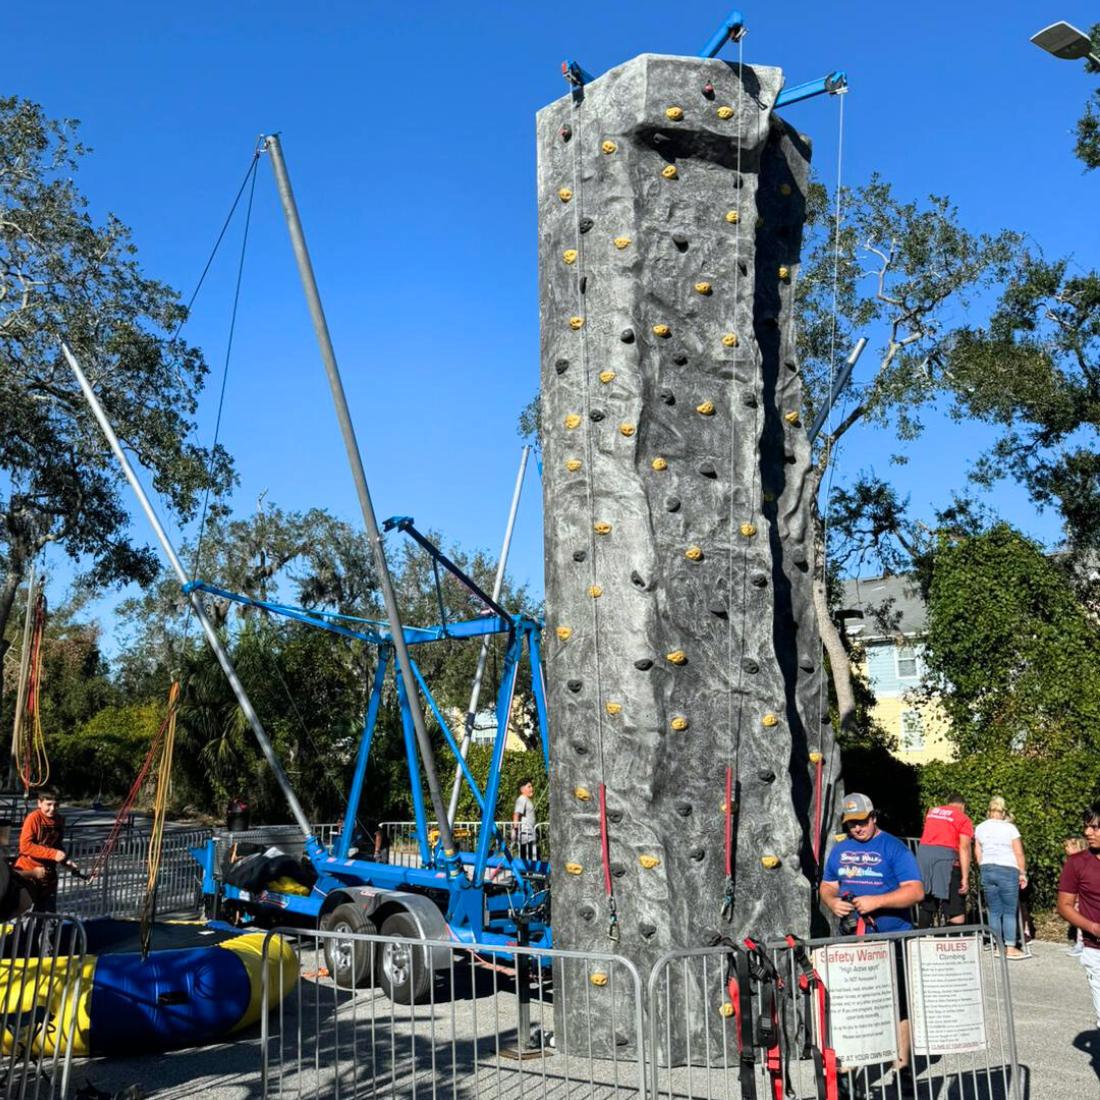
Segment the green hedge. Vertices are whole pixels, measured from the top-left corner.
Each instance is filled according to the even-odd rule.
[[[504,752],[502,766],[500,791],[495,814],[496,820],[511,820],[520,780],[527,778],[533,779],[535,791],[534,801],[539,822],[549,820],[549,789],[541,752]],[[485,787],[492,755],[492,746],[473,745],[466,760],[481,789]],[[458,807],[457,820],[472,820],[480,816],[468,787],[464,783]],[[451,773],[447,770],[448,785]]]
[[[1050,906],[1056,901],[1057,881],[1064,857],[1063,838],[1081,833],[1081,811],[1100,795],[1100,754],[1083,750],[1075,750],[1050,759],[1019,755],[975,754],[954,762],[925,764],[920,770],[921,797],[925,809],[939,803],[954,791],[965,797],[969,814],[977,823],[984,819],[989,799],[995,795],[1003,796],[1020,832],[1031,876],[1033,905]]]

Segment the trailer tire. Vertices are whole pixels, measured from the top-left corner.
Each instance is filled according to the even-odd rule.
[[[420,1004],[429,1000],[433,989],[434,977],[428,948],[415,948],[411,944],[387,942],[380,945],[377,962],[377,984],[394,1004]],[[409,913],[397,912],[386,918],[381,927],[381,935],[413,939],[422,939],[418,925]]]
[[[373,969],[373,957],[378,951],[378,945],[372,942],[363,942],[350,939],[324,938],[325,961],[331,977],[338,988],[367,988],[372,985]],[[361,934],[375,934],[377,929],[374,923],[361,907],[352,903],[343,903],[322,919],[321,926],[324,931],[356,935]]]

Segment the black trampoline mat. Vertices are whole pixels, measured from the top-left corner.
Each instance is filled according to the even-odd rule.
[[[150,951],[160,951],[209,947],[236,937],[240,934],[237,930],[209,926],[205,922],[189,923],[158,922],[153,924],[150,945]],[[87,940],[86,953],[91,956],[125,953],[141,953],[140,921],[109,918],[86,920],[84,924]]]

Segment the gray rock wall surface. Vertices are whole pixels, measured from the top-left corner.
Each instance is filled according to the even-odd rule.
[[[782,82],[780,70],[692,58],[642,55],[540,111],[537,126],[547,639],[544,646],[551,731],[551,823],[555,946],[623,954],[646,976],[663,951],[714,943],[720,936],[806,934],[810,922],[815,763],[810,754],[825,753],[824,781],[835,777],[831,730],[822,720],[820,649],[811,602],[813,539],[807,481],[809,469],[792,315],[808,170],[809,144],[771,111]],[[608,998],[605,1028],[592,1036],[597,1051],[630,1043],[628,992],[603,985],[596,965],[591,989],[564,990],[558,1027],[581,1027],[587,997]],[[681,1059],[689,1029],[698,1039],[703,1023],[679,1017],[670,1022],[668,1059]],[[717,1010],[724,998],[714,966],[715,988],[704,993]],[[732,895],[727,882],[727,827],[731,831]],[[725,812],[727,772],[735,787],[732,811]],[[608,859],[602,858],[601,817],[606,826]]]

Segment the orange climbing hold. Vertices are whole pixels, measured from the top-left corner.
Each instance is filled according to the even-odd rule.
[[[622,704],[612,701],[610,701],[605,704],[605,710],[610,716],[614,716],[622,712]]]
[[[610,523],[603,521],[599,521],[593,524],[593,529],[596,534],[602,535],[606,535],[610,533],[612,529],[612,525]]]
[[[687,663],[687,655],[681,650],[677,649],[666,654],[666,660],[670,663],[677,666],[681,666]]]
[[[670,326],[663,323],[657,323],[652,326],[653,333],[660,338],[667,338],[671,332]]]
[[[575,331],[581,329],[584,324],[584,318],[580,316],[574,316],[569,319],[569,327]]]

